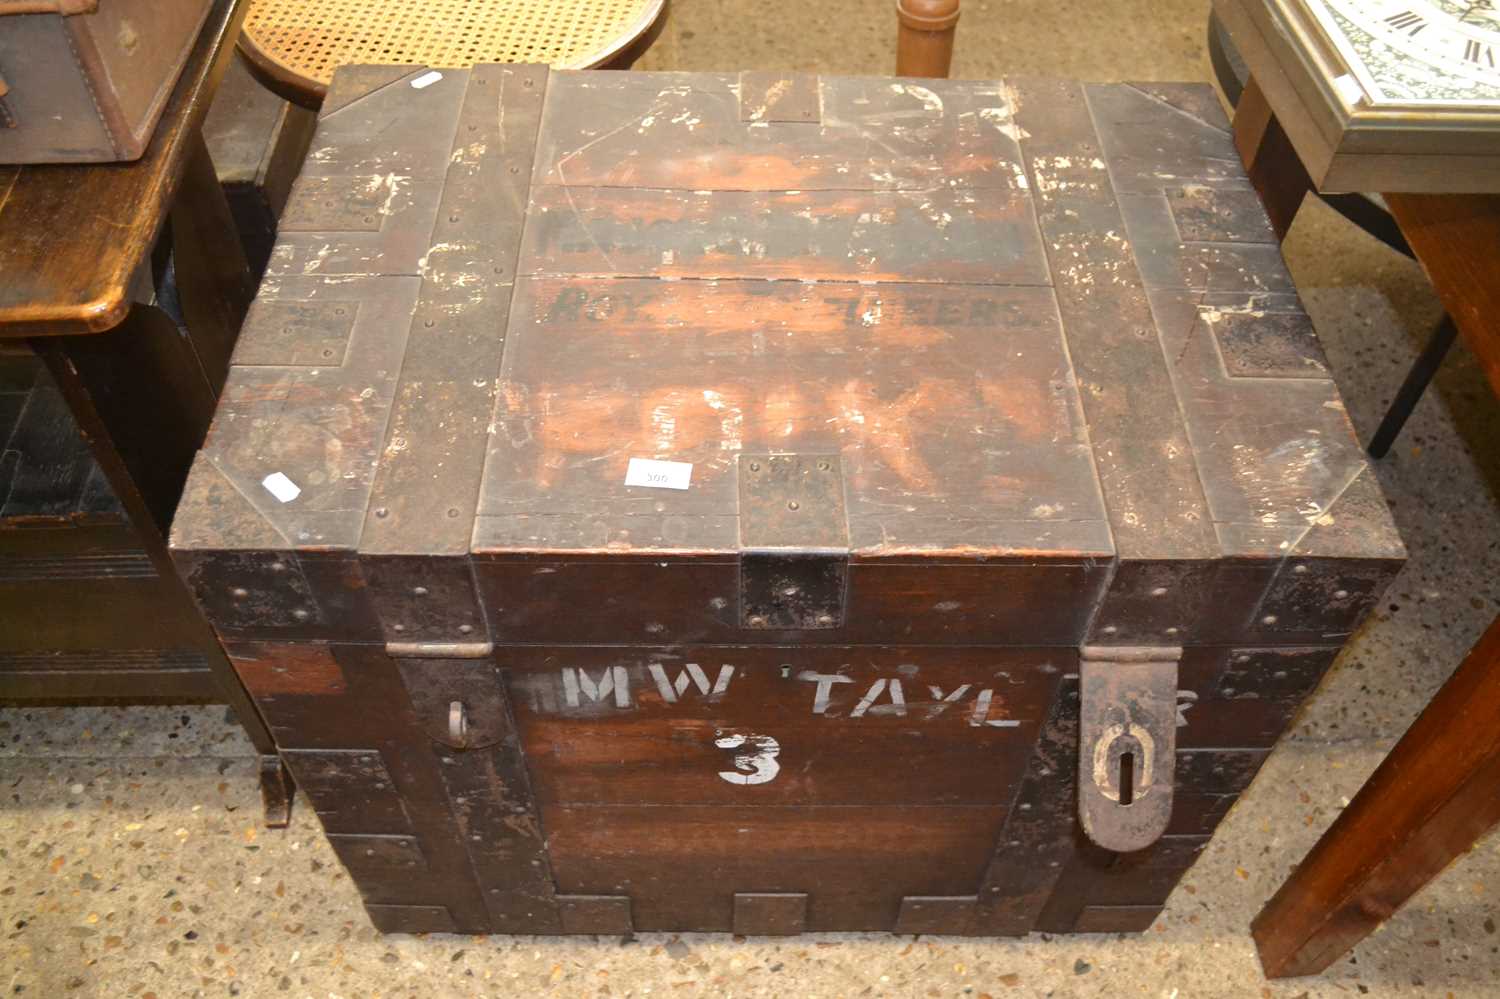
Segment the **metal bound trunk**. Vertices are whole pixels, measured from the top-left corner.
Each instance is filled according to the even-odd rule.
[[[210,9],[220,0],[0,0],[0,164],[128,161],[140,158]]]
[[[176,515],[175,555],[382,930],[532,932],[884,930],[980,934],[1144,929],[1401,562],[1404,552],[1208,87],[824,78],[803,75],[589,74],[516,66],[466,71],[357,67],[336,76],[211,432]]]

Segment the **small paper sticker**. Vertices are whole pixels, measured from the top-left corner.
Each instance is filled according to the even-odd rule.
[[[684,490],[689,488],[693,465],[689,463],[641,458],[630,458],[625,481],[625,485]]]
[[[281,472],[275,472],[265,477],[262,481],[262,485],[283,504],[295,499],[300,495],[301,489],[291,479]]]
[[[435,70],[431,70],[417,77],[411,81],[411,87],[415,89],[423,89],[437,82],[443,78],[443,74]]]
[[[1345,74],[1334,78],[1333,83],[1334,87],[1345,102],[1351,106],[1360,103],[1364,98],[1364,91],[1353,75]]]

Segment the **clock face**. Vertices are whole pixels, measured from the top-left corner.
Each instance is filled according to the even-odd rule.
[[[1500,109],[1500,0],[1303,0],[1339,52],[1363,91],[1363,99],[1373,106],[1434,105],[1481,110]],[[1355,96],[1352,89],[1346,90],[1346,98]]]

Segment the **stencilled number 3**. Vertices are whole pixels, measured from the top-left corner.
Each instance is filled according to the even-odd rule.
[[[742,785],[764,784],[772,780],[779,774],[780,766],[776,759],[780,750],[779,741],[769,736],[754,734],[724,734],[720,732],[714,744],[721,749],[744,750],[735,754],[734,761],[735,770],[718,772],[718,776],[730,783]]]

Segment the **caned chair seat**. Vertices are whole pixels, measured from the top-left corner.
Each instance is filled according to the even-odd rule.
[[[562,70],[628,65],[650,43],[661,22],[665,0],[251,0],[238,47],[262,82],[286,99],[314,109],[320,105],[336,67],[347,64],[408,64],[438,67],[463,67],[479,63],[542,63]]]

